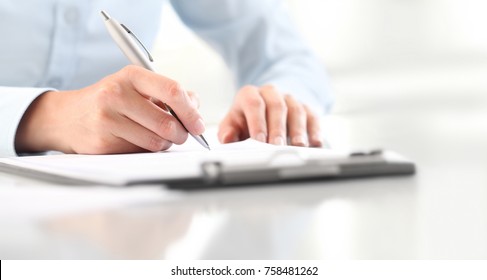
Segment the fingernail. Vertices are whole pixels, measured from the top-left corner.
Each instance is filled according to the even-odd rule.
[[[272,142],[273,144],[278,145],[285,145],[285,142],[283,137],[282,136],[278,136],[274,138]]]
[[[260,142],[264,142],[265,143],[267,138],[265,134],[263,133],[258,133],[255,137],[254,139]]]
[[[200,118],[196,121],[195,125],[194,130],[195,128],[195,134],[197,135],[201,135],[205,130],[205,125],[202,119]]]
[[[307,140],[301,135],[297,135],[299,136],[294,136],[291,141],[292,145],[297,146],[308,146]]]

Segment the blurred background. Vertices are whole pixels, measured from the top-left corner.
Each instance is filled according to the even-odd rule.
[[[381,108],[390,103],[399,102],[411,103],[411,111],[418,110],[426,105],[438,102],[447,103],[453,107],[460,106],[467,99],[486,94],[487,86],[487,1],[483,0],[284,0],[289,11],[305,38],[323,62],[329,73],[336,101],[333,114],[351,113],[376,103],[364,105],[364,100],[377,99]],[[229,74],[221,58],[183,26],[169,5],[164,5],[160,34],[153,51],[159,71],[182,82],[184,86],[199,93],[202,103],[201,110],[208,123],[217,123],[226,111],[235,91]]]

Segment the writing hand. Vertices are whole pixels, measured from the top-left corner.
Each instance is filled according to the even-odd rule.
[[[184,91],[178,83],[168,78],[137,66],[127,66],[118,72],[103,79],[95,84],[80,90],[61,92],[52,91],[43,94],[34,101],[25,114],[19,126],[16,137],[16,152],[31,152],[51,150],[56,150],[68,153],[99,154],[124,153],[150,151],[159,151],[167,149],[174,143],[181,144],[186,141],[188,134],[181,124],[162,106],[162,102],[166,103],[174,110],[189,132],[195,135],[201,135],[205,129],[203,121],[197,109],[198,103],[194,94]]]

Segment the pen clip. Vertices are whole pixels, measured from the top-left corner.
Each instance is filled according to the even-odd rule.
[[[154,61],[153,58],[150,53],[147,49],[134,33],[127,27],[123,24],[119,24],[138,42],[138,43],[143,49],[147,54],[148,55],[148,59],[152,62]]]

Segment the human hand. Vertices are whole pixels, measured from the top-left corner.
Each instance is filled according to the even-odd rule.
[[[225,143],[240,141],[249,138],[249,137],[259,141],[279,145],[286,145],[288,136],[290,141],[289,145],[299,146],[322,147],[322,143],[318,118],[306,105],[302,104],[289,95],[280,94],[274,87],[270,86],[257,87],[253,86],[244,86],[237,94],[230,110],[220,124],[218,135],[220,142]]]
[[[155,152],[167,149],[173,144],[182,144],[187,140],[188,133],[180,123],[165,108],[163,101],[174,110],[189,132],[197,136],[204,132],[205,128],[202,118],[197,110],[198,104],[197,98],[192,93],[184,91],[178,83],[170,79],[137,66],[127,66],[118,72],[103,79],[95,84],[80,90],[61,92],[52,91],[43,94],[33,102],[25,114],[19,126],[16,137],[16,152],[31,152],[51,150],[57,150],[67,153],[100,154],[125,153],[151,151]]]

